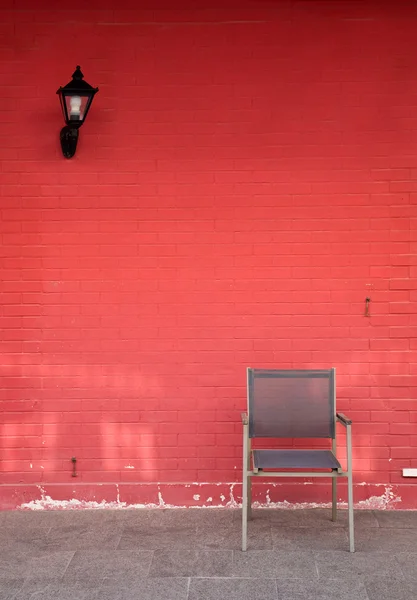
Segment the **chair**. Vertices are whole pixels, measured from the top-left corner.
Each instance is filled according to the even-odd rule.
[[[336,413],[335,369],[323,370],[266,370],[248,368],[247,373],[247,385],[248,413],[242,413],[243,432],[243,481],[242,504],[242,550],[247,551],[247,521],[251,514],[251,480],[255,477],[332,477],[332,521],[336,521],[337,511],[337,478],[348,477],[348,504],[349,546],[350,552],[354,552],[354,528],[352,471],[351,420],[341,413]],[[251,449],[251,440],[259,438],[326,438],[332,440],[331,450],[305,449]],[[341,423],[346,429],[347,459],[347,470],[344,471],[336,457],[336,422]]]

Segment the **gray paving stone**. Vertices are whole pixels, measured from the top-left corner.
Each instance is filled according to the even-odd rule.
[[[149,522],[151,515],[157,512],[160,512],[165,509],[161,509],[139,508],[133,508],[131,507],[129,508],[113,510],[114,518],[118,521],[126,522],[132,518],[135,523],[138,522],[139,523],[141,518],[143,523]]]
[[[26,580],[21,588],[17,591],[16,595],[13,600],[28,600],[30,599],[43,600],[43,595],[47,590],[52,589],[56,589],[59,585],[59,581],[53,579],[47,578],[43,578],[40,580]]]
[[[254,519],[269,519],[272,524],[278,524],[288,527],[297,527],[322,528],[348,527],[348,511],[344,509],[339,509],[337,513],[337,519],[334,523],[331,519],[331,508],[322,509],[318,508],[312,509],[279,509],[264,508],[252,510]],[[378,521],[371,511],[355,510],[355,525],[358,527],[379,527]],[[239,509],[239,517],[240,518],[241,512]]]
[[[17,594],[14,600],[100,600],[99,589],[97,584],[91,585],[86,582],[68,582],[52,581],[44,579],[43,581],[28,581]]]
[[[210,527],[205,525],[197,526],[197,544],[199,547],[213,549],[232,549],[234,550],[241,549],[242,543],[242,535],[241,522],[235,522],[231,527]],[[248,549],[272,549],[272,545],[271,528],[269,522],[258,520],[253,520],[248,523]]]
[[[46,539],[51,528],[47,525],[46,527],[33,525],[32,524],[28,527],[17,526],[15,527],[9,524],[1,528],[1,544],[3,552],[12,553],[27,552],[32,554],[36,554],[46,546]]]
[[[381,528],[394,528],[417,529],[417,511],[400,511],[397,510],[393,511],[374,511],[375,516]]]
[[[99,594],[98,598],[101,600],[187,600],[189,582],[189,578],[146,578],[132,582],[128,579],[121,585],[116,585],[110,580],[105,580],[99,590]]]
[[[121,537],[122,529],[122,525],[115,523],[101,522],[96,524],[80,525],[74,523],[63,526],[52,527],[45,541],[45,548],[51,549],[74,550],[96,548],[104,548],[115,549],[118,545]]]
[[[72,509],[70,510],[65,510],[45,511],[46,513],[45,518],[50,521],[52,526],[64,526],[73,525],[77,527],[90,527],[100,526],[103,524],[107,524],[116,523],[119,518],[119,513],[126,512],[121,509]]]
[[[347,533],[344,528],[338,528],[327,530],[323,530],[316,528],[301,527],[297,528],[280,527],[275,525],[272,528],[273,549],[286,552],[293,551],[302,550],[306,551],[311,550],[342,550],[347,551],[349,548]]]
[[[371,573],[375,576],[394,576],[398,575],[399,567],[391,553],[384,553],[374,552],[370,553],[358,552],[352,553],[344,551],[336,551],[330,552],[325,551],[316,553],[315,557],[319,579],[322,580],[330,579],[353,580],[364,580]]]
[[[400,565],[403,574],[406,579],[417,581],[417,546],[414,552],[398,553],[394,556]]]
[[[376,529],[360,529],[355,532],[355,542],[357,551],[370,552],[414,552],[417,547],[417,529],[405,529],[380,528]]]
[[[358,510],[354,510],[354,520],[355,528],[361,529],[364,528],[379,528],[379,523],[372,511]],[[337,510],[337,520],[333,523],[330,519],[330,526],[339,526],[348,527],[348,509]]]
[[[230,577],[232,568],[232,550],[199,550],[163,551],[157,550],[154,554],[149,574],[152,577]]]
[[[271,550],[249,550],[245,552],[239,550],[233,552],[233,576],[240,577],[257,577],[291,579],[303,579],[312,580],[317,579],[317,573],[313,552],[288,552],[284,553]]]
[[[128,509],[123,511],[119,511],[117,518],[122,523],[125,528],[150,528],[154,527],[159,528],[180,528],[184,527],[189,528],[195,527],[198,525],[205,525],[213,527],[225,527],[233,525],[233,515],[234,511],[226,509],[208,509],[190,508],[188,509]]]
[[[236,578],[232,579],[227,578],[209,579],[200,578],[202,579],[191,579],[188,600],[277,600],[277,594],[276,581],[272,579],[261,578],[257,579]]]
[[[193,526],[207,524],[207,525],[222,524],[232,524],[234,511],[226,509],[212,509],[188,508],[186,509],[178,509],[154,510],[150,511],[150,518],[153,524],[164,526]]]
[[[1,527],[1,537],[2,541],[6,539],[24,540],[25,539],[46,535],[50,532],[52,526],[48,525],[43,525],[41,524],[37,525],[32,523],[28,525],[15,524],[7,523]]]
[[[10,525],[21,524],[25,524],[25,526],[31,526],[35,525],[39,526],[41,523],[39,516],[43,511],[21,510],[5,510],[0,512],[0,523],[5,526],[8,524]]]
[[[402,578],[398,577],[379,578],[368,578],[365,582],[365,584],[369,600],[414,600],[417,596],[417,581],[406,581]]]
[[[76,551],[64,575],[64,581],[80,579],[99,579],[107,577],[117,580],[134,576],[138,578],[142,578],[148,575],[153,555],[153,551],[139,550],[126,550],[92,549]]]
[[[53,579],[60,579],[64,574],[73,555],[73,552],[57,551],[50,552],[39,552],[36,557],[23,553],[11,553],[0,557],[0,580],[11,580],[20,578],[41,580],[42,578]]]
[[[345,511],[339,511],[339,521],[334,524],[330,521],[330,511],[319,509],[296,511],[256,510],[254,520],[250,522],[248,552],[241,553],[241,510],[192,509],[180,510],[123,510],[0,512],[0,600],[225,600],[339,600],[414,600],[417,596],[417,528],[413,525],[416,513],[356,511],[356,554],[349,554]]]
[[[364,582],[344,581],[337,580],[321,581],[277,580],[278,596],[279,600],[369,600]]]
[[[55,524],[64,523],[69,513],[74,511],[52,510],[16,510],[14,511],[3,511],[3,521],[1,525],[15,527],[23,527],[27,528],[40,527],[49,527]]]
[[[50,552],[41,552],[35,557],[31,557],[28,564],[26,572],[26,578],[29,579],[56,578],[62,577],[66,570],[73,556],[73,551],[52,551]]]
[[[195,526],[191,527],[147,527],[145,528],[127,527],[123,530],[118,547],[119,550],[138,549],[150,549],[154,550],[159,549],[188,549],[196,544],[196,530]]]
[[[14,600],[17,594],[24,584],[24,579],[13,579],[9,580],[0,580],[0,600]]]
[[[3,552],[0,556],[0,581],[7,580],[15,580],[21,578],[25,578],[30,558],[23,553],[17,553]]]

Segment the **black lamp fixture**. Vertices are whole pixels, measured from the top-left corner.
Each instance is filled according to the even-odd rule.
[[[78,139],[78,130],[85,121],[94,97],[98,90],[83,80],[84,77],[79,65],[72,76],[72,81],[57,90],[60,100],[63,114],[66,125],[60,132],[60,138],[63,155],[67,158],[73,157],[75,153]]]

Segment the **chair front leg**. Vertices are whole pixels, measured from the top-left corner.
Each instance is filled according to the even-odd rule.
[[[249,475],[247,478],[247,486],[248,492],[247,497],[248,495],[247,502],[247,511],[248,519],[251,520],[252,518],[252,479]]]
[[[247,481],[248,497],[247,501],[248,509],[248,519],[252,519],[252,477],[249,475],[247,475]],[[251,440],[248,436],[247,441],[247,473],[251,473]]]
[[[348,484],[348,511],[349,533],[349,546],[350,552],[355,552],[354,533],[354,523],[353,500],[353,485],[352,462],[352,447],[351,430],[351,426],[349,423],[346,428],[347,456]]]

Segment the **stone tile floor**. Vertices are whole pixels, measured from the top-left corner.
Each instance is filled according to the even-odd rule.
[[[356,554],[348,553],[347,516],[345,511],[339,511],[338,523],[331,523],[329,509],[287,510],[257,509],[249,526],[249,545],[247,553],[240,552],[240,510],[212,509],[160,510],[96,510],[0,512],[0,600],[308,600],[417,600],[417,511],[356,511]]]

